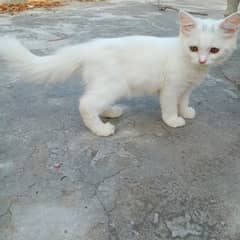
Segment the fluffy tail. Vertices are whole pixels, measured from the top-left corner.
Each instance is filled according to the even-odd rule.
[[[67,47],[61,49],[53,55],[45,56],[37,56],[32,53],[26,48],[17,40],[13,38],[2,38],[0,41],[0,58],[2,58],[7,62],[9,66],[14,68],[18,72],[23,73],[28,79],[32,81],[43,82],[47,82],[51,83],[64,80],[80,67],[81,61],[78,49],[80,45],[73,46]]]

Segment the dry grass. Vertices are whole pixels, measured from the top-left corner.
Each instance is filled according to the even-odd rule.
[[[30,9],[39,8],[43,8],[47,9],[63,5],[64,3],[63,1],[53,0],[27,0],[22,2],[16,3],[0,3],[0,13],[7,13],[14,14]]]
[[[20,1],[15,3],[14,2],[8,3],[0,3],[0,14],[3,13],[16,14],[18,13],[29,9],[40,8],[50,9],[56,7],[61,6],[66,4],[66,1],[60,0],[28,0],[24,1]],[[78,0],[81,2],[94,2],[98,0],[96,0]],[[101,1],[103,0],[99,0]]]

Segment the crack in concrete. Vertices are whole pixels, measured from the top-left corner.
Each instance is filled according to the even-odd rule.
[[[103,179],[95,184],[92,183],[88,181],[85,181],[85,183],[90,184],[88,185],[94,186],[95,190],[92,196],[93,197],[97,196],[97,193],[99,188],[105,181],[117,176],[118,175],[123,171],[127,169],[125,168],[123,168],[121,169],[109,176],[104,177]]]
[[[104,204],[100,198],[96,195],[96,198],[99,202],[102,207],[103,210],[106,217],[107,217],[107,221],[108,235],[108,240],[112,240],[112,236],[113,236],[115,240],[120,240],[118,233],[113,223],[112,222],[110,212],[113,210],[107,210]]]
[[[88,184],[93,185],[95,189],[93,194],[91,198],[96,197],[96,198],[100,204],[103,210],[105,215],[107,218],[108,237],[108,240],[113,240],[111,239],[120,240],[120,238],[118,234],[117,230],[112,222],[111,218],[111,214],[109,214],[113,211],[114,207],[112,209],[108,210],[107,209],[103,202],[98,195],[98,190],[101,185],[107,180],[117,176],[118,175],[127,168],[122,168],[113,174],[109,176],[104,177],[101,181],[96,184],[93,184],[88,182]],[[112,237],[113,235],[113,239]]]
[[[8,213],[10,216],[11,219],[12,217],[12,213],[11,208],[13,204],[12,200],[4,213],[0,214],[0,218],[1,218],[7,215]]]

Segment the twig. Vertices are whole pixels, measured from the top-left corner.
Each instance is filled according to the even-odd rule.
[[[51,42],[64,40],[69,38],[67,37],[61,37],[63,38],[50,39],[47,41]]]
[[[167,11],[165,10],[170,9],[178,12],[179,11],[181,10],[177,8],[172,6],[168,5],[159,4],[158,7],[160,11]],[[202,12],[188,11],[191,15],[192,14],[206,16],[209,14]]]

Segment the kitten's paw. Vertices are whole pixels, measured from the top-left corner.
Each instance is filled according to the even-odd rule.
[[[102,128],[95,130],[91,130],[98,136],[109,136],[114,134],[115,130],[115,126],[108,122],[104,124],[102,124],[104,125],[100,127]]]
[[[185,122],[184,118],[180,117],[171,117],[173,118],[165,119],[164,122],[169,126],[175,128],[184,126],[186,122]]]
[[[116,118],[120,117],[123,113],[123,109],[119,106],[115,105],[117,106],[113,106],[105,111],[101,114],[102,117],[111,118]]]
[[[191,107],[187,107],[189,108],[186,108],[180,111],[180,115],[185,118],[190,119],[191,119],[195,118],[196,114],[195,109]]]

